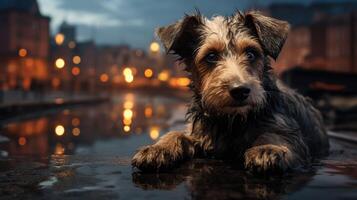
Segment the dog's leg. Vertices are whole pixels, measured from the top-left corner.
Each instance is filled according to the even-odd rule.
[[[155,144],[143,147],[135,154],[132,160],[132,165],[138,168],[143,171],[157,171],[173,167],[181,161],[192,158],[195,153],[195,144],[193,137],[182,132],[170,132],[165,135]]]
[[[303,164],[307,161],[309,156],[308,152],[307,147],[299,137],[285,137],[282,135],[266,133],[262,135],[256,140],[251,148],[247,149],[244,156],[245,160],[245,167],[249,170],[255,172],[261,173],[270,172],[282,172],[294,168]]]

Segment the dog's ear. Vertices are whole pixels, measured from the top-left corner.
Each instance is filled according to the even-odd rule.
[[[191,56],[197,46],[199,38],[199,33],[198,29],[202,22],[202,17],[197,14],[195,15],[187,15],[181,20],[173,24],[167,26],[161,27],[156,30],[156,34],[163,44],[164,48],[168,53],[170,52],[178,55],[184,58]]]
[[[245,14],[244,21],[245,25],[253,31],[257,36],[261,43],[263,47],[265,52],[270,56],[276,60],[283,46],[288,34],[290,27],[288,22],[280,20],[265,16],[256,11],[252,11]]]

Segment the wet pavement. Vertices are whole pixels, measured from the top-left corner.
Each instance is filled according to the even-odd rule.
[[[180,129],[184,127],[184,118],[186,102],[166,97],[152,96],[135,93],[126,93],[115,97],[112,102],[96,105],[75,107],[65,110],[50,112],[28,119],[16,120],[2,125],[0,132],[0,199],[145,199],[308,199],[316,198],[323,199],[357,199],[357,145],[337,140],[331,140],[332,149],[329,157],[314,165],[312,169],[288,174],[281,176],[255,177],[231,165],[218,160],[196,160],[185,163],[178,169],[168,172],[157,174],[147,174],[138,172],[130,166],[130,160],[136,149],[140,146],[152,143],[167,131],[173,129]]]

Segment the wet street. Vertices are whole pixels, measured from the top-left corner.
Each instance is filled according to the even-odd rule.
[[[138,147],[152,143],[169,130],[184,128],[184,118],[187,102],[177,99],[160,96],[153,96],[136,93],[126,93],[115,96],[111,102],[87,106],[81,106],[41,113],[28,118],[9,121],[1,125],[0,134],[0,199],[114,199],[228,199],[232,198],[255,199],[357,199],[357,145],[349,143],[331,139],[331,155],[320,163],[315,163],[312,169],[279,176],[263,177],[255,177],[222,161],[208,160],[196,160],[186,163],[174,171],[157,174],[143,174],[132,168],[130,162],[132,156]]]

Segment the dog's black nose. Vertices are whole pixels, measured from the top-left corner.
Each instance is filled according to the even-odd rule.
[[[237,86],[239,87],[234,87],[229,90],[229,92],[231,96],[232,97],[236,100],[239,101],[243,101],[248,98],[250,92],[250,88],[249,88],[245,86]]]

